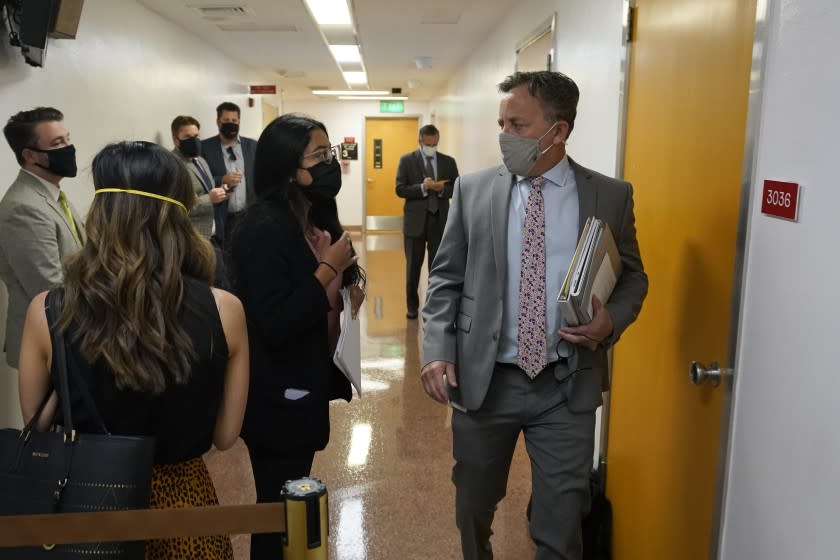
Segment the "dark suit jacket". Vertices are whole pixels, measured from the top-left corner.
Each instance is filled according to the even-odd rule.
[[[227,172],[220,139],[217,135],[202,141],[201,155],[207,162],[213,174],[214,187],[221,185],[223,177]],[[244,158],[244,169],[243,173],[246,179],[247,196],[247,205],[253,204],[256,199],[256,194],[254,190],[254,162],[257,142],[250,138],[240,136],[241,145]],[[226,218],[228,211],[228,202],[225,201],[215,206],[216,211],[220,217]],[[219,231],[218,222],[216,234],[221,241],[231,232]]]
[[[497,354],[503,315],[503,301],[506,282],[508,217],[513,178],[507,168],[497,167],[470,174],[459,179],[447,225],[429,277],[428,295],[424,309],[424,365],[436,359],[456,363],[460,394],[452,398],[470,410],[478,410],[484,401],[491,379]],[[613,320],[614,332],[594,352],[580,346],[569,361],[569,370],[575,373],[568,388],[570,411],[594,410],[600,402],[601,391],[609,388],[607,348],[616,342],[623,332],[637,317],[647,292],[648,284],[637,242],[631,185],[584,168],[569,158],[577,183],[579,207],[579,234],[587,218],[593,215],[607,222],[615,238],[623,269],[611,296],[605,305]],[[547,301],[551,301],[557,294],[546,294]]]
[[[405,199],[403,230],[405,235],[409,237],[422,237],[425,233],[426,213],[428,206],[428,199],[423,195],[422,184],[427,175],[425,171],[425,158],[419,150],[401,156],[398,168],[396,182],[396,194],[400,197]],[[455,180],[459,175],[455,159],[439,152],[437,156],[437,180],[448,180],[443,190],[438,193],[429,192],[427,196],[438,196],[438,208],[445,220],[449,207],[449,201],[453,194]]]
[[[250,355],[250,388],[242,435],[248,445],[276,452],[310,452],[324,449],[329,439],[329,400],[336,398],[351,399],[349,382],[333,363],[329,349],[327,315],[329,304],[326,292],[314,275],[318,262],[289,210],[269,211],[267,203],[261,202],[250,208],[234,240],[233,259],[235,294],[242,299],[248,323]],[[298,400],[289,400],[283,395],[288,388],[309,390],[310,394]]]

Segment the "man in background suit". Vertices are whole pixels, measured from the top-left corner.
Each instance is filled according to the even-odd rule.
[[[222,243],[215,233],[223,230],[226,208],[222,205],[228,199],[229,191],[227,185],[215,185],[210,167],[201,155],[200,124],[196,119],[190,116],[178,116],[172,121],[171,128],[174,147],[173,152],[184,164],[188,170],[198,202],[189,212],[190,219],[200,235],[211,242],[216,253],[216,272],[214,286],[224,289],[229,288],[222,249]]]
[[[240,116],[240,107],[230,102],[223,102],[217,108],[217,124],[219,131],[218,135],[202,141],[202,154],[212,171],[214,185],[227,185],[229,191],[227,200],[222,203],[221,212],[224,224],[217,224],[216,236],[221,240],[228,253],[232,234],[245,209],[257,199],[253,186],[254,159],[256,148],[256,140],[239,136]]]
[[[419,146],[417,150],[402,156],[399,163],[396,180],[396,195],[405,199],[403,228],[406,259],[406,287],[407,319],[417,319],[419,306],[418,287],[423,260],[428,246],[428,266],[430,270],[444,230],[454,183],[459,174],[454,158],[437,151],[439,131],[433,124],[422,126],[419,132]]]
[[[75,147],[71,144],[69,133],[62,123],[63,114],[55,108],[41,107],[12,116],[4,128],[4,134],[21,168],[16,178],[0,203],[0,277],[7,286],[9,298],[5,346],[6,360],[11,367],[17,368],[25,316],[28,305],[36,294],[60,284],[63,278],[62,259],[80,249],[84,241],[84,229],[82,219],[60,188],[62,177],[76,177]]]
[[[520,431],[524,434],[532,469],[532,509],[529,532],[537,547],[536,559],[581,560],[581,519],[589,507],[589,477],[593,456],[595,411],[609,382],[606,352],[638,315],[648,286],[636,238],[631,184],[589,171],[566,156],[565,143],[574,126],[579,91],[573,81],[560,72],[529,72],[510,75],[499,87],[503,95],[499,111],[500,144],[505,164],[459,178],[448,221],[430,279],[424,314],[424,356],[421,376],[425,391],[438,402],[452,404],[453,453],[456,461],[451,477],[456,487],[456,516],[465,560],[492,560],[491,526],[496,505],[504,496],[512,456]],[[593,320],[588,324],[570,328],[563,320],[556,299],[586,219],[594,215],[609,223],[624,267],[608,302],[593,300]]]

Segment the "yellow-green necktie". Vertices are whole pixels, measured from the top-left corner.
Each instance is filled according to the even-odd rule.
[[[60,190],[59,197],[59,203],[65,216],[70,224],[73,234],[79,247],[82,247],[81,237],[78,230],[71,210],[68,201],[64,192]]]

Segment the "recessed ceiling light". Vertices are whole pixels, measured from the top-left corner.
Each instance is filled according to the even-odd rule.
[[[352,21],[348,5],[346,0],[306,0],[309,9],[318,25],[351,25]]]
[[[366,72],[343,72],[344,78],[348,85],[362,85],[367,83],[367,77]]]
[[[338,100],[388,100],[403,101],[409,98],[405,96],[366,96],[350,95],[348,96],[338,96]]]
[[[387,95],[390,91],[382,90],[334,90],[318,89],[311,92],[316,95],[327,96],[353,95],[358,96],[382,96]]]
[[[329,45],[329,48],[336,62],[341,63],[357,63],[361,62],[361,54],[358,45]]]

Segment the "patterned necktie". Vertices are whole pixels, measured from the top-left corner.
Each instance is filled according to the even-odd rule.
[[[545,215],[542,188],[546,180],[542,176],[528,178],[531,188],[526,207],[525,223],[523,233],[520,272],[518,335],[518,364],[532,379],[546,367],[546,329],[545,306],[546,267],[545,250]]]
[[[428,211],[434,214],[438,212],[438,199],[437,192],[432,191],[428,193]],[[426,157],[425,172],[426,177],[430,178],[434,180],[435,176],[434,169],[432,163],[433,157]]]
[[[59,191],[59,203],[68,222],[79,247],[83,246],[80,235],[67,199],[64,191]]]

